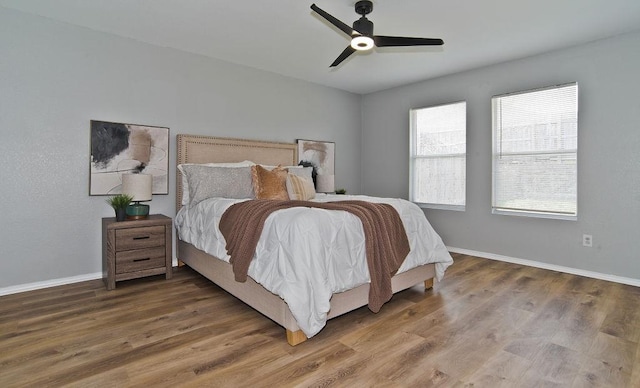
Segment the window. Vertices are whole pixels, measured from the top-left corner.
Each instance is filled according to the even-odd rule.
[[[493,145],[493,185],[492,206],[494,214],[509,214],[568,219],[577,219],[577,168],[578,104],[577,97],[578,87],[575,83],[492,97]]]
[[[410,154],[410,200],[423,207],[459,210],[464,210],[465,206],[466,176],[466,102],[459,102],[449,104],[410,110],[411,149]]]

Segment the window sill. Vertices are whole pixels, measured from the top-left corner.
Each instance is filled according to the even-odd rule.
[[[453,205],[433,204],[425,203],[413,202],[421,208],[426,209],[448,210],[459,211],[464,212],[466,209],[465,205]]]
[[[492,209],[492,214],[497,215],[517,216],[526,217],[550,219],[573,221],[577,221],[578,218],[577,215],[572,215],[556,213],[535,212],[531,211],[527,211],[507,210],[496,208]]]

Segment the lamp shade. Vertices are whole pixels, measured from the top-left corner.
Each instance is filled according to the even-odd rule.
[[[316,175],[316,191],[325,193],[334,192],[335,190],[335,182],[334,184],[335,176],[333,175]]]
[[[133,201],[150,201],[152,198],[152,175],[146,174],[122,174],[122,193],[133,196]]]

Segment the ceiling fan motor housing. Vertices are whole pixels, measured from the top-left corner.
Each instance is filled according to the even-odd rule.
[[[372,22],[365,17],[364,16],[354,22],[353,25],[353,29],[357,31],[361,34],[369,37],[373,36],[373,26],[374,28],[373,22]]]

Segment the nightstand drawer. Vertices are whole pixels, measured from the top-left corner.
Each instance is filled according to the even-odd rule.
[[[116,263],[115,270],[116,274],[120,274],[165,266],[165,246],[160,247],[125,251],[116,253]]]
[[[121,251],[144,248],[160,246],[165,244],[165,226],[150,226],[148,227],[141,227],[116,230],[116,251]]]

